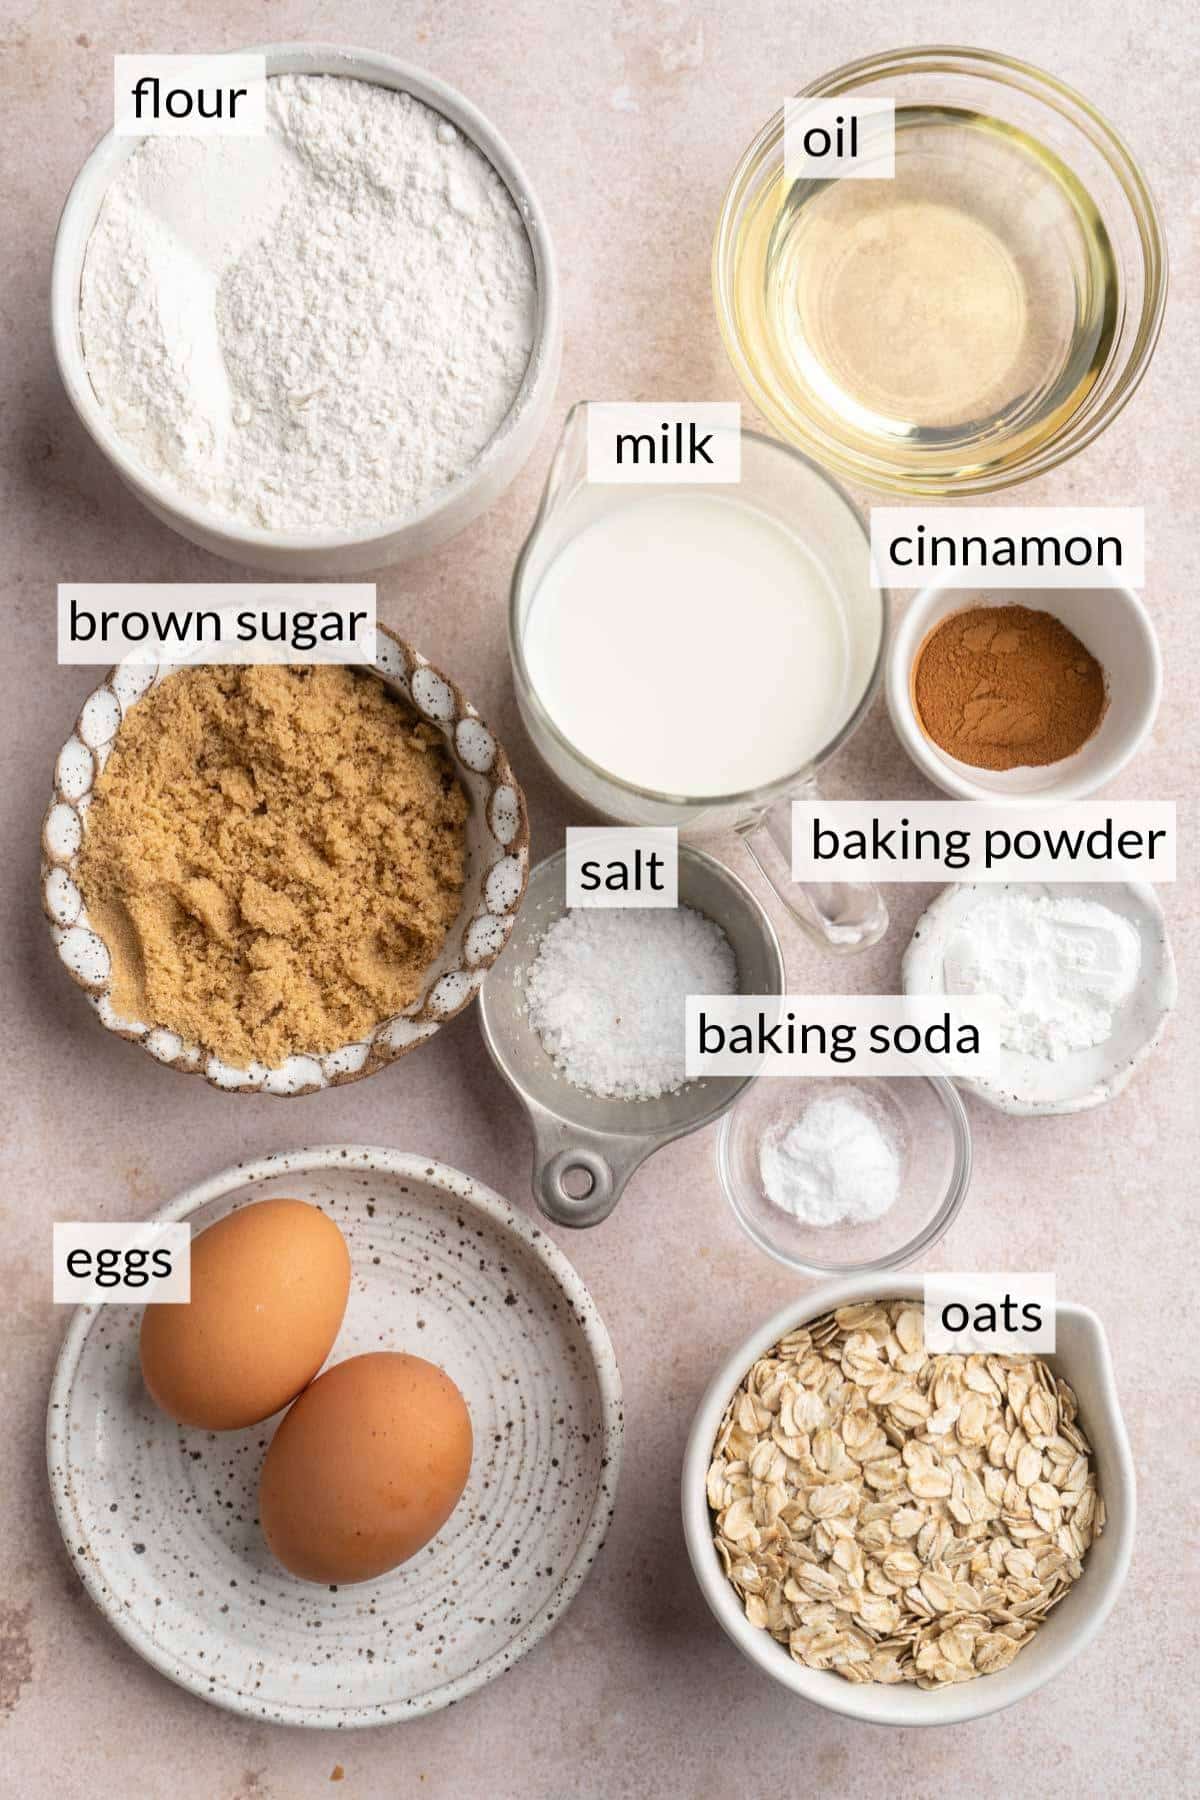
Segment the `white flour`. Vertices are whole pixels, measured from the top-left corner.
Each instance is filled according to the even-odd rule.
[[[1071,897],[1002,893],[981,899],[960,922],[945,950],[944,971],[946,993],[1000,995],[1006,1005],[1004,1044],[1008,1049],[1055,1062],[1073,1051],[1103,1043],[1113,1032],[1116,1011],[1133,992],[1141,966],[1141,941],[1132,923],[1098,902]]]
[[[532,256],[521,219],[498,173],[453,126],[409,95],[341,77],[285,76],[268,81],[267,137],[147,139],[122,166],[104,201],[87,250],[82,279],[81,334],[88,371],[100,402],[139,461],[189,499],[253,525],[271,528],[347,528],[403,515],[459,475],[493,437],[516,398],[531,353],[536,293]]]

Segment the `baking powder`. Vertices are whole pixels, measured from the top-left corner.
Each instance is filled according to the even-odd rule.
[[[303,75],[268,80],[266,137],[161,137],[145,140],[122,166],[105,198],[83,262],[80,327],[86,365],[100,403],[137,459],[191,501],[251,525],[276,529],[366,526],[405,515],[461,474],[496,433],[518,396],[533,342],[536,288],[530,245],[518,211],[495,168],[449,122],[408,94],[349,78]]]
[[[961,919],[947,945],[944,957],[945,991],[954,994],[997,994],[1005,1004],[1004,1046],[1044,1060],[1059,1060],[1074,1051],[1100,1044],[1112,1034],[1117,1011],[1133,992],[1141,965],[1141,940],[1132,923],[1098,902],[1074,897],[1003,892],[983,898]]]

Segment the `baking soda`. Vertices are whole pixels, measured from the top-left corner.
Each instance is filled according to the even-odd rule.
[[[760,1176],[768,1199],[799,1220],[818,1227],[871,1223],[884,1215],[898,1198],[903,1161],[895,1143],[872,1112],[848,1095],[816,1098],[795,1122],[764,1137],[759,1149]]]

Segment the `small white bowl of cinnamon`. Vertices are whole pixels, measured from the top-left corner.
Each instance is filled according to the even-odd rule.
[[[885,691],[894,728],[913,761],[934,784],[955,798],[1017,804],[1063,804],[1088,797],[1111,781],[1131,760],[1154,725],[1161,693],[1161,657],[1154,628],[1142,600],[1128,588],[967,590],[929,586],[911,599],[890,642]]]

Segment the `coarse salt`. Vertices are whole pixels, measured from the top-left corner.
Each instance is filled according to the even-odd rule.
[[[737,963],[722,929],[699,912],[682,905],[675,909],[586,908],[567,912],[546,931],[526,981],[529,1018],[544,1047],[570,1083],[600,1096],[633,1100],[654,1098],[676,1091],[685,1081],[685,1001],[690,994],[730,994],[737,991]]]

